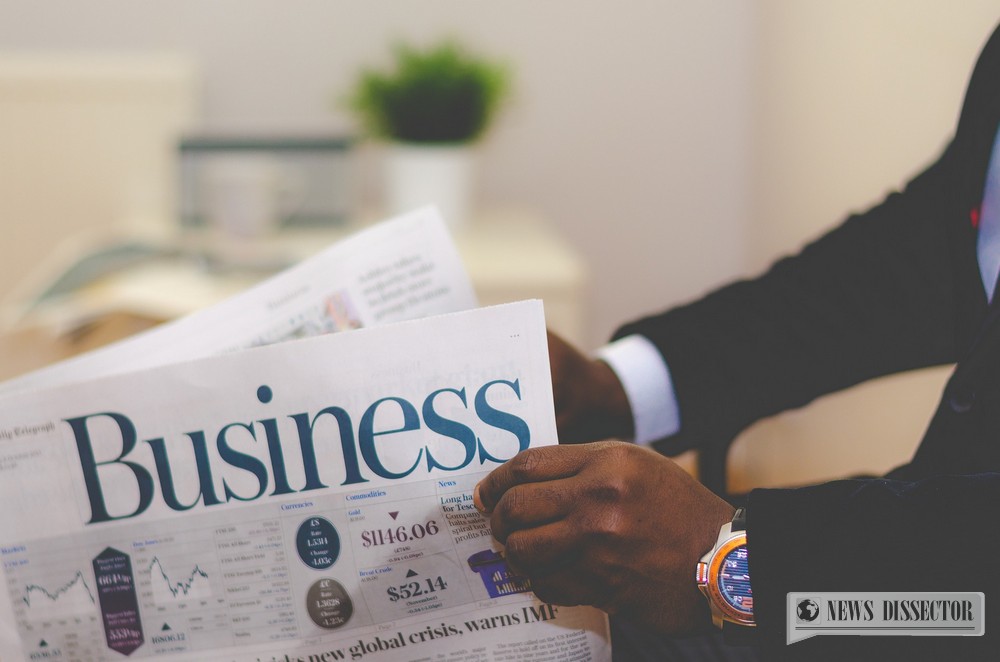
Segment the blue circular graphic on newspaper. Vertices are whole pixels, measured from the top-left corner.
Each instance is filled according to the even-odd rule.
[[[325,518],[319,517],[312,517],[301,523],[296,536],[296,545],[298,554],[303,563],[311,568],[319,570],[328,568],[334,564],[339,556],[341,548],[339,536],[333,524]]]

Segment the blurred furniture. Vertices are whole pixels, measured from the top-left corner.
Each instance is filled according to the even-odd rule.
[[[861,475],[880,475],[910,460],[925,432],[953,367],[944,365],[880,378],[820,398],[804,408],[788,411],[758,422],[732,440],[724,440],[699,458],[700,476],[713,490],[744,493],[755,487],[796,486]]]
[[[183,248],[147,256],[97,278],[62,299],[35,324],[0,339],[0,380],[101,345],[166,320],[176,318],[217,302],[248,287],[280,269],[317,252],[361,226],[360,222],[347,227],[318,228],[292,227],[258,242],[254,261],[238,267],[208,264],[200,257],[205,236],[189,229],[179,240]],[[548,326],[580,346],[584,339],[586,271],[582,258],[536,214],[527,211],[501,210],[483,213],[454,239],[482,306],[532,298],[543,299]]]
[[[915,451],[935,410],[940,395],[953,369],[950,365],[923,369],[880,378],[822,397],[802,408],[781,413],[759,421],[733,438],[704,439],[696,458],[697,474],[702,483],[719,495],[742,495],[757,487],[794,487],[859,476],[879,476],[909,460]]]
[[[193,229],[211,223],[211,210],[218,192],[212,189],[221,168],[267,168],[279,181],[279,196],[285,199],[274,210],[273,226],[328,226],[346,224],[353,214],[354,189],[356,184],[352,154],[353,138],[342,134],[285,134],[249,135],[213,133],[186,136],[179,142],[179,163],[180,169],[178,217],[182,226]]]
[[[482,306],[533,298],[543,299],[547,326],[577,346],[584,347],[587,335],[585,331],[587,270],[582,257],[538,215],[528,212],[503,211],[483,214],[455,233],[455,240]]]
[[[176,141],[195,115],[198,82],[194,65],[181,56],[121,55],[0,54],[0,218],[7,237],[0,249],[0,302],[8,303],[31,291],[32,282],[19,282],[42,261],[66,259],[58,255],[60,242],[72,241],[75,249],[99,242],[121,230],[133,234],[162,232],[175,224]]]

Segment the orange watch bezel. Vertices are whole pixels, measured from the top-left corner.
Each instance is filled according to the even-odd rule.
[[[718,575],[725,558],[734,550],[741,546],[746,546],[747,542],[746,533],[743,531],[736,533],[717,548],[708,566],[707,589],[711,600],[722,614],[724,619],[744,625],[755,626],[752,609],[749,613],[737,609],[724,598],[718,586]]]

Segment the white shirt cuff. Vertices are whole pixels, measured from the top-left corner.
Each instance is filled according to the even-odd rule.
[[[623,386],[633,414],[635,435],[634,443],[647,445],[653,441],[672,435],[680,430],[680,415],[670,371],[662,355],[649,339],[640,335],[631,335],[613,342],[599,349],[596,355],[613,369]]]

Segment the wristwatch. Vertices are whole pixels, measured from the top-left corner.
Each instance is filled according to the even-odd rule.
[[[708,600],[714,624],[723,630],[724,638],[731,643],[746,643],[754,632],[753,600],[748,565],[748,556],[745,509],[739,508],[731,522],[722,526],[715,546],[703,556],[696,569],[696,580],[699,588]]]

